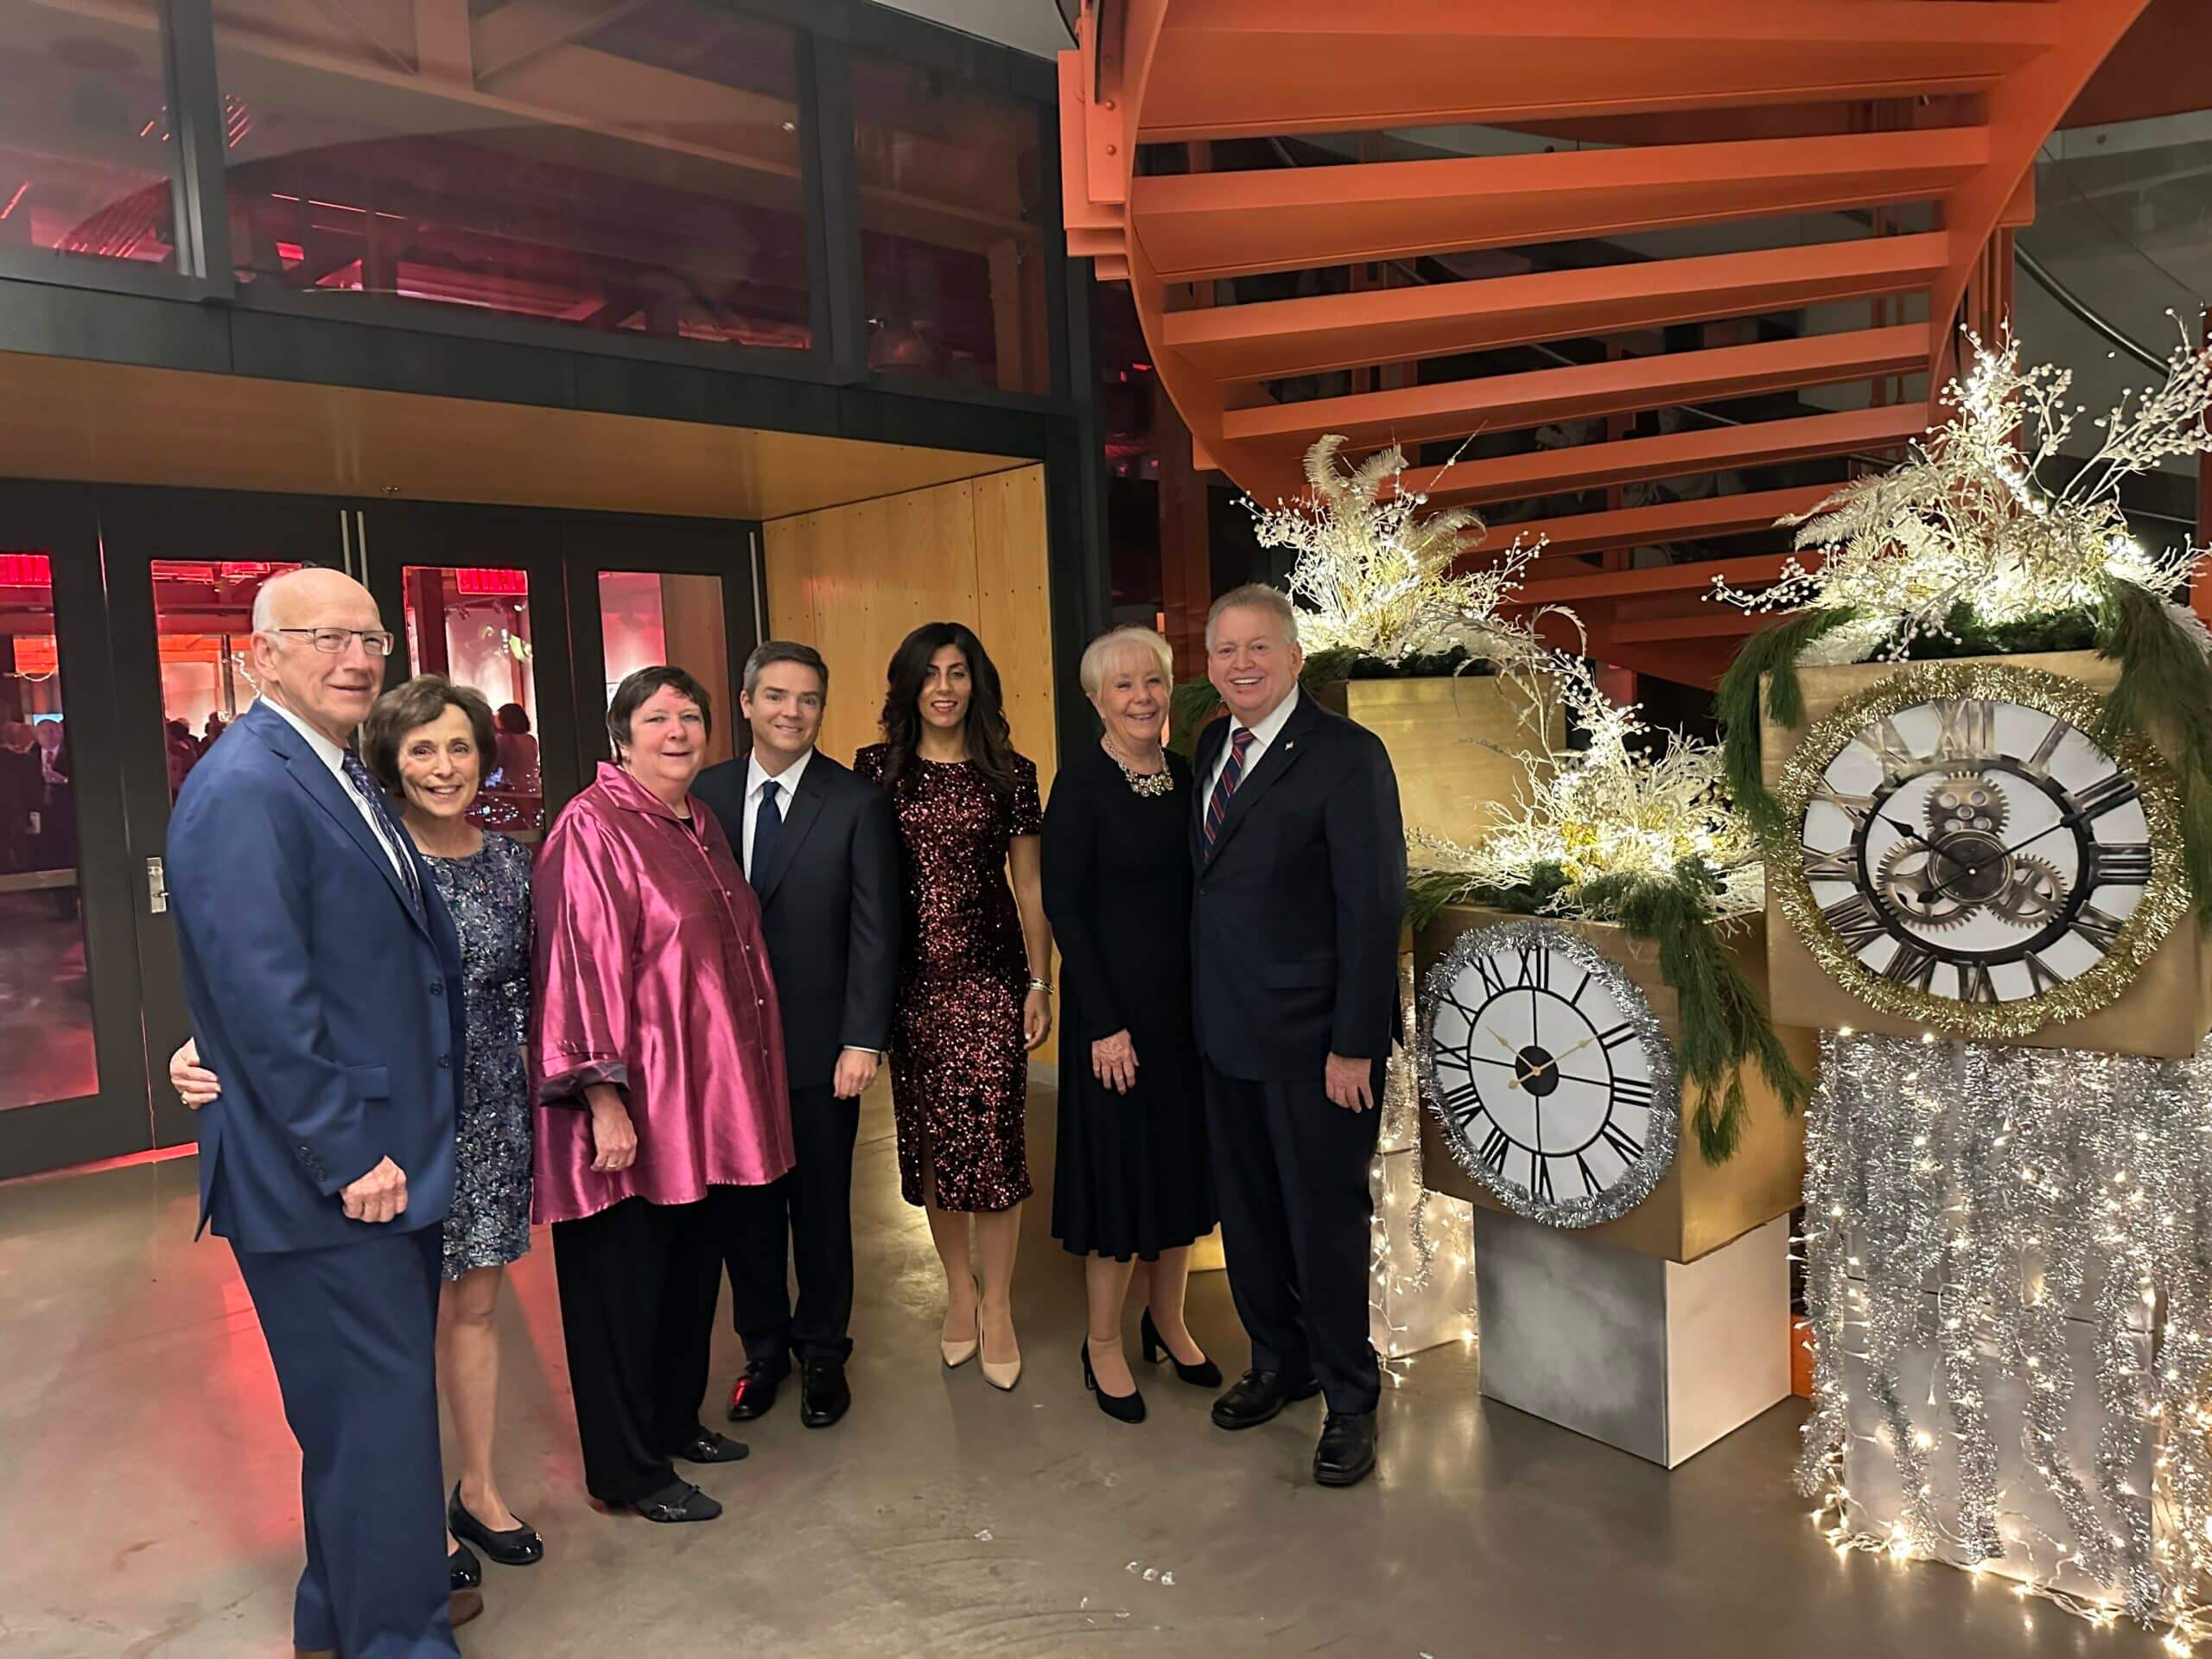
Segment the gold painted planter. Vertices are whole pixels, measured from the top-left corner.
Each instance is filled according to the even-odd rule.
[[[1396,776],[1404,827],[1445,836],[1463,845],[1472,844],[1516,808],[1527,773],[1516,753],[1542,748],[1526,693],[1516,682],[1497,675],[1466,676],[1340,681],[1316,689],[1317,700],[1375,733],[1385,743]],[[1564,741],[1564,715],[1553,709],[1548,736],[1554,747]]]
[[[2192,908],[2183,914],[2114,1003],[2086,1016],[2053,1022],[2006,1041],[2021,1046],[2181,1058],[2193,1055],[2212,1024],[2212,958]],[[1927,1024],[1874,1008],[1829,974],[1816,959],[1794,923],[1782,912],[1770,882],[1766,918],[1772,1016],[1780,1024],[1916,1038],[1927,1033]],[[1811,727],[1852,698],[1899,672],[1903,664],[1871,663],[1802,667],[1803,718],[1796,727],[1780,727],[1764,714],[1766,683],[1760,686],[1762,773],[1770,791],[1778,787],[1783,768]],[[2117,682],[2119,664],[2087,651],[1967,659],[1961,662],[1997,662],[2078,681],[2101,696]],[[2154,733],[2154,741],[2171,759],[2172,749]]]
[[[1675,1159],[1649,1198],[1629,1214],[1578,1233],[1615,1246],[1677,1262],[1694,1262],[1796,1207],[1801,1194],[1804,1164],[1802,1115],[1788,1112],[1754,1062],[1740,1070],[1748,1114],[1738,1152],[1726,1164],[1707,1164],[1688,1123],[1694,1096],[1683,1101],[1683,1128]],[[1679,998],[1660,976],[1657,945],[1635,938],[1620,925],[1547,917],[1536,919],[1580,933],[1624,969],[1643,992],[1666,1036],[1680,1047]],[[1430,1187],[1497,1211],[1504,1208],[1454,1160],[1434,1116],[1424,1104],[1421,1115],[1424,1181]],[[1484,907],[1454,905],[1414,938],[1417,983],[1459,935],[1471,929],[1530,918]],[[1767,945],[1756,916],[1721,923],[1723,940],[1752,986],[1764,988],[1767,977]],[[1817,1063],[1817,1038],[1812,1031],[1779,1026],[1779,1033],[1795,1064],[1810,1078]]]

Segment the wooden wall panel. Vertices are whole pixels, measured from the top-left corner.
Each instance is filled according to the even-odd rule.
[[[888,658],[907,632],[926,620],[959,620],[975,630],[998,665],[1015,746],[1038,766],[1041,788],[1048,791],[1057,766],[1043,468],[1033,467],[766,522],[763,538],[769,634],[814,644],[830,664],[832,685],[819,747],[848,763],[858,748],[877,740]],[[1033,1058],[1049,1064],[1056,1051],[1049,1043]]]

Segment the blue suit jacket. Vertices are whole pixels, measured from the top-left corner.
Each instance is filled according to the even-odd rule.
[[[257,703],[188,774],[170,822],[165,855],[192,1026],[204,1062],[222,1077],[223,1094],[200,1114],[201,1221],[247,1252],[301,1250],[353,1242],[377,1229],[344,1217],[339,1192],[389,1155],[408,1176],[408,1208],[384,1230],[407,1232],[443,1221],[454,1185],[456,1096],[464,1067],[461,967],[454,924],[404,831],[399,840],[418,869],[427,915],[418,922],[391,861],[344,788],[295,728],[271,708]]]

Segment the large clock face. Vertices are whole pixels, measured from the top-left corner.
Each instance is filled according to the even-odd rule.
[[[1425,997],[1423,1071],[1427,1098],[1457,1160],[1509,1208],[1534,1218],[1567,1226],[1587,1225],[1620,1215],[1646,1197],[1673,1156],[1678,1116],[1672,1051],[1634,983],[1584,938],[1561,926],[1515,922],[1471,930],[1431,969]]]
[[[1974,1010],[2031,1004],[2067,986],[2116,995],[2138,958],[2163,932],[2145,901],[2158,882],[2175,880],[2170,826],[2162,846],[2152,819],[2161,810],[2144,791],[2144,753],[2117,759],[2084,733],[2086,688],[2027,670],[1946,664],[1908,673],[1825,722],[1806,744],[1797,874],[1796,915],[1827,963],[1873,1005],[1959,1029],[1974,1029]]]

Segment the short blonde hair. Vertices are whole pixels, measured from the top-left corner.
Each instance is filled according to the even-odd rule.
[[[1285,643],[1295,646],[1300,642],[1296,612],[1287,593],[1266,583],[1249,583],[1232,589],[1215,600],[1209,612],[1204,637],[1209,652],[1213,646],[1217,622],[1224,612],[1232,609],[1251,609],[1268,613],[1278,620]]]
[[[1173,664],[1172,647],[1162,635],[1151,628],[1136,626],[1116,627],[1093,639],[1086,648],[1079,663],[1079,683],[1087,696],[1097,696],[1110,661],[1127,649],[1141,650],[1154,658],[1163,676],[1173,683]]]

